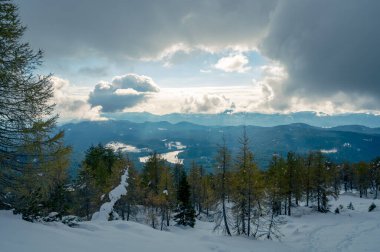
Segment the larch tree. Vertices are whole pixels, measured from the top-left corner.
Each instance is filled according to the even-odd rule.
[[[231,236],[229,221],[229,215],[227,211],[227,198],[229,190],[230,180],[231,158],[231,154],[227,146],[225,138],[223,137],[222,145],[219,146],[216,158],[216,172],[217,180],[216,184],[217,186],[216,190],[218,202],[221,206],[217,220],[214,230],[221,229],[228,235]]]
[[[24,136],[32,133],[40,128],[34,126],[37,123],[45,123],[45,126],[53,127],[57,116],[52,115],[54,107],[54,104],[50,101],[53,97],[53,87],[50,79],[50,75],[46,76],[35,75],[34,71],[42,64],[42,51],[34,52],[28,43],[22,42],[22,37],[26,28],[22,25],[17,12],[17,8],[13,2],[8,0],[1,0],[0,3],[0,162],[1,166],[11,167],[11,169],[16,170],[23,166],[20,156],[19,149],[23,146],[31,142],[25,143],[25,141],[31,139]],[[6,182],[7,176],[2,176],[2,182]]]
[[[197,209],[199,214],[202,210],[202,172],[201,167],[196,164],[193,160],[188,176],[188,181],[190,186],[191,196],[191,201],[194,208]]]
[[[14,208],[25,216],[44,214],[49,210],[63,212],[63,208],[55,201],[62,201],[67,175],[68,161],[71,149],[63,145],[63,132],[58,132],[54,130],[58,116],[53,114],[54,106],[52,99],[54,95],[50,75],[42,76],[34,73],[41,64],[43,55],[41,50],[35,52],[28,43],[23,42],[22,38],[26,28],[19,19],[17,6],[11,0],[0,0],[0,194],[8,193],[10,188],[14,189]],[[34,208],[33,204],[39,206]]]

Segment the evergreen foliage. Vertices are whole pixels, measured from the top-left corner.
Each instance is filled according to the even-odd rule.
[[[191,204],[190,197],[190,187],[187,181],[186,175],[183,175],[181,179],[178,191],[178,205],[175,211],[174,219],[178,225],[180,225],[194,227],[195,223],[195,211]]]

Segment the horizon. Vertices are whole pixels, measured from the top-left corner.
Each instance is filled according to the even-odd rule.
[[[238,112],[234,113],[226,112],[214,114],[196,113],[173,113],[161,115],[145,112],[127,112],[104,114],[105,120],[94,120],[97,121],[128,121],[137,123],[152,122],[167,122],[173,124],[184,122],[205,126],[248,126],[271,127],[283,125],[287,125],[300,123],[322,128],[329,128],[343,126],[362,126],[370,128],[380,128],[380,116],[375,114],[367,113],[347,113],[328,115],[330,114],[322,114],[311,111],[301,111],[284,114],[278,113],[267,113],[269,114],[254,112]],[[75,123],[90,121],[93,120],[80,120],[59,121],[59,126]]]

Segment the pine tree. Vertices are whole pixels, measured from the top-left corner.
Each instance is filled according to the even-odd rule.
[[[180,183],[178,193],[178,205],[175,211],[176,213],[174,217],[174,219],[178,225],[180,225],[194,227],[195,223],[195,211],[193,207],[191,206],[190,195],[190,187],[187,181],[186,175],[183,175],[180,181]]]

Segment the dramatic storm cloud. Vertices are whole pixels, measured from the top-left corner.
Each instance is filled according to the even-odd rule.
[[[101,106],[103,112],[111,112],[120,111],[126,108],[133,107],[138,104],[146,100],[151,93],[159,92],[159,89],[152,79],[146,76],[141,76],[134,74],[129,74],[121,76],[114,77],[111,83],[103,82],[100,83],[95,86],[94,90],[90,93],[89,102],[92,106]]]
[[[29,27],[24,38],[37,48],[43,48],[46,53],[46,73],[52,72],[78,86],[86,87],[92,91],[86,104],[76,102],[70,108],[101,108],[100,112],[131,111],[147,111],[157,113],[184,112],[189,113],[196,112],[217,113],[224,110],[286,113],[293,111],[311,110],[329,113],[358,112],[380,112],[380,64],[378,58],[380,54],[379,1],[365,0],[290,0],[286,1],[270,0],[208,0],[181,1],[173,0],[156,1],[152,0],[107,1],[99,0],[40,0],[26,1],[16,0],[20,8],[21,19]],[[137,75],[115,77],[110,83],[98,81],[120,75],[126,72],[137,73],[151,76],[160,86],[161,92],[150,78]],[[179,95],[172,90],[188,90]],[[65,100],[62,106],[68,106],[68,100]],[[202,87],[215,87],[202,91]]]
[[[378,98],[375,104],[371,103],[374,97],[380,97],[380,65],[378,57],[380,53],[380,30],[378,26],[380,22],[380,2],[364,0],[332,1],[293,0],[291,1],[280,1],[273,14],[267,36],[261,43],[261,49],[263,53],[272,59],[281,62],[286,68],[289,78],[278,91],[284,97],[298,96],[303,97],[308,97],[312,100],[316,100],[334,97],[338,94],[348,96],[349,102],[356,102],[359,95],[369,97],[368,102],[357,104],[368,109],[379,108]],[[350,95],[355,100],[349,99]]]
[[[163,52],[178,44],[182,44],[189,47],[198,46],[213,48],[223,48],[227,46],[241,45],[254,46],[264,31],[263,27],[268,23],[270,11],[276,1],[271,0],[261,1],[244,0],[240,1],[220,1],[216,0],[206,1],[201,0],[187,1],[168,0],[160,1],[151,0],[143,1],[139,0],[119,1],[89,0],[67,0],[63,1],[55,0],[35,0],[31,1],[19,1],[24,19],[32,31],[28,35],[31,41],[48,51],[58,55],[79,55],[85,53],[95,53],[109,58],[120,57],[145,58],[153,58],[161,56]]]

